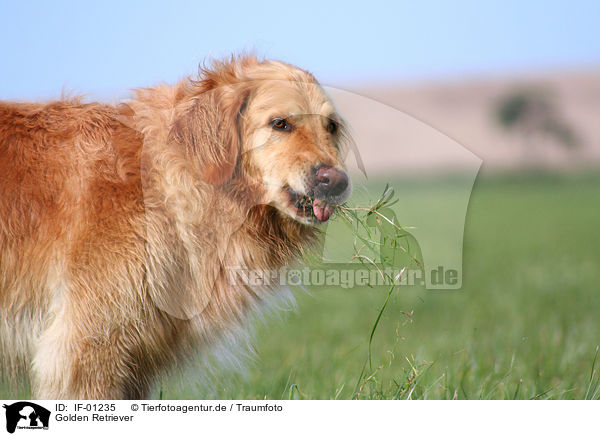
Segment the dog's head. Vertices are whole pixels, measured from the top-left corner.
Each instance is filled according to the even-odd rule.
[[[252,187],[255,202],[273,206],[282,214],[307,225],[327,221],[337,205],[343,203],[350,196],[351,184],[343,164],[346,136],[343,122],[329,99],[311,74],[290,65],[272,61],[260,62],[253,58],[244,58],[216,64],[211,69],[203,71],[199,82],[193,82],[194,92],[187,108],[175,122],[171,134],[173,139],[183,145],[206,183],[225,186],[231,189]]]

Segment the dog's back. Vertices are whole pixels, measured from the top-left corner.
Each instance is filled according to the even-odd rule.
[[[42,104],[0,103],[0,343],[2,376],[15,370],[37,344],[39,332],[57,317],[64,299],[73,297],[64,295],[67,279],[76,280],[78,270],[84,269],[93,263],[91,246],[98,243],[111,244],[121,231],[124,219],[114,215],[116,210],[127,215],[128,220],[139,202],[139,139],[134,132],[117,121],[117,108],[98,104],[83,104],[76,100]]]

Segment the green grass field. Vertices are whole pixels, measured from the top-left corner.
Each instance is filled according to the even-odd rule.
[[[219,398],[224,399],[393,399],[575,399],[600,398],[600,364],[595,358],[600,339],[600,214],[600,176],[587,174],[576,176],[510,176],[480,177],[476,182],[470,202],[465,229],[463,289],[451,291],[434,291],[413,287],[395,288],[372,339],[372,366],[365,365],[368,354],[369,335],[388,292],[386,288],[324,289],[296,290],[297,310],[259,324],[255,342],[257,358],[249,360],[245,372],[220,371],[206,383],[198,373],[191,371],[184,377],[174,376],[162,383],[154,398],[177,399]],[[418,196],[426,203],[450,201],[454,190],[452,181],[420,183],[397,182],[397,197]],[[0,398],[8,395],[0,389]]]
[[[339,399],[361,398],[366,399],[580,399],[600,397],[600,375],[595,357],[600,340],[600,208],[600,177],[590,174],[583,176],[510,176],[478,179],[472,193],[465,229],[463,290],[435,291],[400,286],[394,292],[374,335],[372,344],[373,364],[358,381],[367,357],[369,335],[387,294],[387,289],[314,289],[309,292],[296,291],[298,308],[281,319],[271,319],[259,326],[256,342],[257,357],[242,375],[223,372],[212,379],[208,388],[192,373],[181,381],[174,378],[162,384],[162,398]],[[452,198],[452,183],[403,184],[409,193],[397,192],[398,196],[418,195],[431,202]]]

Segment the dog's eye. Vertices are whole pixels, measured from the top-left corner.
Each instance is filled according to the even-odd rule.
[[[332,121],[331,121],[327,124],[326,129],[330,134],[334,134],[337,132],[338,126],[336,122]]]
[[[270,122],[270,124],[274,129],[284,131],[289,131],[291,130],[291,126],[285,119],[281,119],[277,118]]]

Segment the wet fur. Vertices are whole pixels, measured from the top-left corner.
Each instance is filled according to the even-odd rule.
[[[336,148],[325,138],[301,129],[281,147],[252,151],[250,145],[263,107],[277,106],[279,97],[263,81],[276,80],[293,87],[282,103],[296,99],[304,111],[332,111],[331,105],[309,73],[286,64],[245,57],[215,63],[195,80],[187,79],[175,85],[138,90],[135,98],[119,107],[66,99],[45,104],[0,102],[0,347],[2,376],[13,379],[24,371],[30,374],[34,398],[131,399],[148,397],[158,376],[224,337],[242,334],[249,311],[276,290],[232,286],[226,278],[226,266],[272,270],[295,260],[315,239],[315,227],[298,222],[278,209],[281,193],[266,187],[264,181],[288,177],[287,184],[301,184],[302,169],[317,163],[339,164]]]

